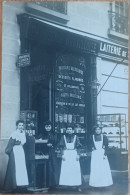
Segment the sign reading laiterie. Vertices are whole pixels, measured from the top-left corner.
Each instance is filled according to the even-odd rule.
[[[29,53],[25,53],[20,55],[19,54],[17,61],[17,66],[19,67],[23,67],[30,66],[30,54]]]
[[[100,47],[99,52],[104,54],[111,55],[115,57],[127,59],[128,57],[128,49],[126,48],[115,45],[110,44],[105,42],[101,42],[100,45]]]

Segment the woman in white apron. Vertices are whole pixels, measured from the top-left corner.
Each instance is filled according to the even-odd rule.
[[[93,149],[91,157],[91,163],[90,176],[89,185],[95,187],[105,187],[109,186],[113,184],[111,172],[107,156],[105,150],[108,146],[108,142],[107,137],[102,134],[101,135],[101,131],[100,127],[96,126],[95,129],[95,133],[92,138],[93,147],[92,147]]]
[[[65,136],[65,135],[63,136],[61,141],[60,146],[63,146],[64,150],[63,151],[61,167],[61,171],[60,176],[59,185],[66,186],[80,186],[81,184],[81,173],[79,160],[79,156],[77,152],[77,148],[80,144],[78,139],[77,136],[72,134],[73,132],[73,130],[71,126],[68,126],[66,133],[69,134]]]
[[[26,137],[24,129],[24,123],[22,120],[18,120],[16,123],[16,131],[14,131],[10,137],[8,144],[5,151],[9,156],[9,159],[6,174],[4,187],[6,188],[4,189],[9,189],[11,190],[21,186],[27,186],[28,184],[28,177],[26,168],[25,155],[24,151],[23,146],[26,142]]]

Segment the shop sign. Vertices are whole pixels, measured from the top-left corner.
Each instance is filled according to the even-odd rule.
[[[38,115],[37,111],[31,110],[23,110],[25,111],[21,111],[20,114],[20,119],[24,121],[25,122],[25,126],[26,132],[30,134],[35,135],[37,130],[37,113]]]
[[[115,57],[127,59],[128,57],[128,49],[126,48],[115,45],[110,44],[105,42],[101,42],[100,45],[100,47],[99,52],[105,54],[110,55]]]
[[[26,54],[22,54],[18,56],[17,62],[17,66],[21,68],[21,67],[25,67],[30,66],[30,54],[28,53],[24,53]]]
[[[55,100],[56,105],[55,116],[55,122],[58,123],[71,123],[80,124],[84,125],[85,121],[84,119],[85,111],[85,72],[86,68],[85,63],[85,59],[81,57],[80,58],[75,56],[69,55],[60,55],[58,59],[57,60],[55,72],[55,78],[56,80],[55,85],[56,89]],[[78,113],[82,114],[81,115],[80,117]]]

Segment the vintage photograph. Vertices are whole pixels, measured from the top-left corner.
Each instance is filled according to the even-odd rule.
[[[0,193],[5,194],[72,194],[105,195],[128,195],[128,86],[128,74],[129,16],[129,1],[13,1],[2,1],[2,39],[1,84],[1,106],[0,163]]]

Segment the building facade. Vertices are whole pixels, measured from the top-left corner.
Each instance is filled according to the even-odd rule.
[[[0,185],[3,185],[8,159],[4,152],[6,146],[11,132],[15,130],[15,122],[20,116],[22,110],[27,111],[33,110],[38,112],[37,130],[34,134],[42,133],[44,122],[49,119],[53,122],[53,127],[57,133],[64,133],[65,125],[67,122],[75,124],[77,133],[80,131],[81,137],[86,134],[90,135],[94,124],[98,121],[105,127],[104,133],[107,134],[113,133],[115,137],[123,131],[125,137],[115,139],[118,144],[114,147],[122,149],[122,153],[127,154],[128,150],[127,137],[128,133],[128,2],[67,2],[3,2],[2,15],[2,68],[1,115],[0,162]],[[21,56],[25,63],[20,59]],[[107,129],[108,125],[109,131]]]

